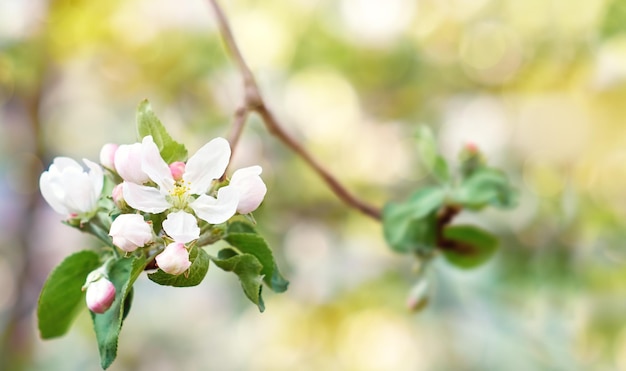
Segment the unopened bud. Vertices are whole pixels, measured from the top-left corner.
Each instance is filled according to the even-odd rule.
[[[115,287],[111,281],[101,276],[98,280],[88,283],[86,291],[86,302],[88,307],[92,312],[101,314],[111,307],[112,303],[114,302],[116,291]]]
[[[171,174],[175,181],[176,180],[181,180],[185,171],[185,164],[184,162],[176,161],[169,165],[169,167]]]
[[[138,247],[142,247],[152,240],[153,235],[151,225],[147,223],[141,215],[137,214],[121,214],[112,222],[109,233],[112,238],[112,243],[127,252],[135,251]]]
[[[165,272],[174,275],[178,275],[183,273],[191,266],[191,262],[189,260],[189,254],[183,243],[174,242],[168,245],[163,252],[156,257],[156,261],[159,268]]]
[[[111,143],[107,143],[101,148],[100,155],[100,161],[101,165],[111,170],[115,170],[115,154],[119,146],[118,144]]]
[[[429,298],[429,285],[427,280],[422,277],[412,288],[408,295],[406,304],[408,309],[411,311],[417,312],[421,310],[428,304]]]

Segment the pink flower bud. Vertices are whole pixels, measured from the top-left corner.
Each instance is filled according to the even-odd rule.
[[[185,164],[184,162],[176,161],[169,165],[169,168],[172,176],[176,181],[181,180],[183,175],[185,171]]]
[[[189,254],[183,243],[174,242],[168,245],[163,252],[156,257],[156,261],[159,268],[165,272],[174,275],[178,275],[183,273],[190,267],[191,263],[189,260]]]
[[[235,171],[231,179],[230,185],[239,191],[239,202],[236,210],[241,214],[246,214],[256,210],[263,200],[267,190],[266,186],[260,176],[262,169],[260,166],[252,166]]]
[[[123,190],[122,183],[120,183],[113,188],[112,193],[112,198],[115,205],[120,209],[125,209],[127,205],[123,197]]]
[[[86,302],[88,307],[92,312],[101,314],[110,308],[115,298],[116,290],[112,282],[102,276],[101,278],[89,284],[86,290]]]
[[[122,214],[115,219],[111,225],[109,234],[113,240],[113,244],[125,251],[131,252],[145,245],[152,240],[152,226],[146,222],[140,214]]]
[[[476,153],[479,151],[478,147],[475,143],[471,142],[467,142],[469,143],[466,143],[465,148],[468,152],[472,153]]]
[[[100,155],[100,161],[101,165],[111,170],[115,170],[115,166],[114,162],[115,154],[119,146],[118,144],[111,143],[107,143],[101,148]]]
[[[115,168],[118,173],[124,180],[137,184],[142,184],[150,180],[148,175],[142,170],[142,147],[141,142],[129,145],[120,145],[116,152],[115,151],[114,164]]]

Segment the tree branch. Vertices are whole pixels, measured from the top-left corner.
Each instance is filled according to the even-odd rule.
[[[249,112],[256,112],[262,119],[268,131],[303,159],[324,181],[338,198],[347,205],[377,220],[381,220],[381,210],[377,207],[368,203],[352,194],[347,188],[324,167],[295,139],[284,130],[282,125],[267,106],[263,99],[253,74],[242,55],[232,33],[229,23],[217,0],[209,0],[214,11],[220,32],[228,52],[236,64],[243,78],[244,90],[244,105],[236,112],[230,139],[233,152]]]

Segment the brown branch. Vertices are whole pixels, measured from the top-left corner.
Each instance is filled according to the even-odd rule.
[[[370,204],[352,194],[347,188],[324,167],[295,139],[284,130],[282,125],[267,106],[263,99],[253,74],[244,59],[235,40],[227,19],[217,0],[209,0],[215,13],[219,29],[226,47],[227,51],[235,62],[243,78],[244,89],[244,104],[235,115],[233,131],[231,135],[231,145],[234,149],[246,119],[249,112],[256,112],[262,119],[268,131],[303,159],[324,181],[338,198],[347,205],[377,220],[381,220],[381,210],[377,207]]]

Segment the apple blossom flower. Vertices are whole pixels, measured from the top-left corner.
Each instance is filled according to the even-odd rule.
[[[111,225],[109,234],[112,238],[113,244],[127,252],[135,251],[138,247],[142,247],[152,240],[153,235],[151,225],[147,223],[141,215],[137,214],[122,214],[115,219]]]
[[[263,200],[267,190],[266,186],[260,176],[262,169],[260,166],[253,166],[236,170],[232,176],[230,181],[230,185],[239,191],[239,202],[237,207],[237,211],[242,214],[246,214],[256,210]]]
[[[190,267],[189,254],[185,244],[199,238],[200,232],[200,228],[198,227],[196,218],[192,215],[183,211],[179,211],[174,213],[170,213],[165,221],[162,223],[164,232],[175,241],[167,246],[156,258],[157,264],[161,270],[169,274],[178,275],[184,272]]]
[[[145,136],[141,144],[142,152],[141,161],[142,169],[159,188],[141,185],[135,182],[127,181],[123,182],[123,193],[125,201],[132,207],[143,212],[154,213],[160,213],[168,209],[179,210],[191,209],[200,218],[212,224],[223,223],[235,214],[239,198],[239,192],[233,187],[226,186],[219,189],[215,198],[207,194],[214,179],[219,179],[225,170],[230,158],[230,146],[224,138],[215,138],[203,146],[189,159],[185,165],[183,174],[179,180],[175,179],[169,166],[162,158],[152,136]]]
[[[99,157],[100,157],[100,164],[104,167],[115,171],[115,166],[114,162],[115,154],[120,145],[112,143],[106,143],[101,149]]]
[[[120,145],[115,153],[114,160],[114,164],[116,172],[126,181],[141,184],[148,182],[150,179],[148,175],[142,170],[142,146],[140,142],[128,145]]]
[[[47,202],[57,213],[65,215],[69,218],[82,217],[87,217],[97,209],[97,202],[103,187],[103,171],[100,166],[88,160],[82,159],[89,169],[89,172],[85,172],[82,166],[74,160],[66,157],[56,157],[48,170],[42,173],[39,183],[41,192],[43,197]]]

